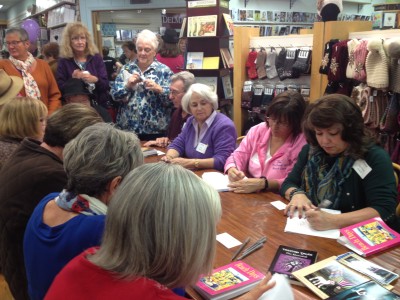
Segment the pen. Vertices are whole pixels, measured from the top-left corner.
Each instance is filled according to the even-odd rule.
[[[248,237],[242,244],[239,248],[234,254],[231,260],[232,262],[239,254],[249,242],[250,241],[250,237]]]
[[[234,153],[232,155],[234,164],[236,169],[239,171],[240,171],[237,165]]]
[[[247,252],[242,254],[237,260],[240,260],[246,257],[259,249],[263,247],[263,243],[260,243],[250,251]]]

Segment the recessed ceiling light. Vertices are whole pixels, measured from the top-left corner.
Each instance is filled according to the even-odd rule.
[[[4,6],[0,4],[0,9]]]

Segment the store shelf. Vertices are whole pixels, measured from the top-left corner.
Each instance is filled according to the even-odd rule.
[[[69,5],[74,6],[77,4],[74,2],[66,1],[62,1],[41,11],[34,14],[32,14],[24,18],[24,20],[27,19],[34,18],[46,13],[51,10],[62,6],[65,5]]]

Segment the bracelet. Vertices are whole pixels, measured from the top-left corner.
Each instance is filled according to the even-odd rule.
[[[294,195],[299,194],[305,194],[305,192],[300,188],[296,188],[292,190],[289,195],[289,202],[291,201]]]
[[[199,161],[200,160],[196,159],[194,161],[194,166],[197,170],[199,167]]]
[[[264,188],[260,191],[266,191],[268,189],[269,185],[269,183],[266,177],[265,176],[261,176],[260,179],[264,179],[265,183],[264,184]]]

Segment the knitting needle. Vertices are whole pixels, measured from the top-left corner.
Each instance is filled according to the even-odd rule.
[[[240,260],[246,257],[259,249],[263,247],[263,243],[261,243],[259,244],[251,250],[245,253],[245,251],[240,257],[239,256],[237,260]]]
[[[249,252],[253,251],[252,250],[260,245],[261,245],[266,242],[266,238],[265,236],[261,238],[252,245],[249,247],[244,251],[243,250],[242,256],[248,253]]]
[[[239,254],[249,242],[250,241],[250,237],[248,237],[242,244],[239,248],[234,254],[231,260],[232,262]]]

